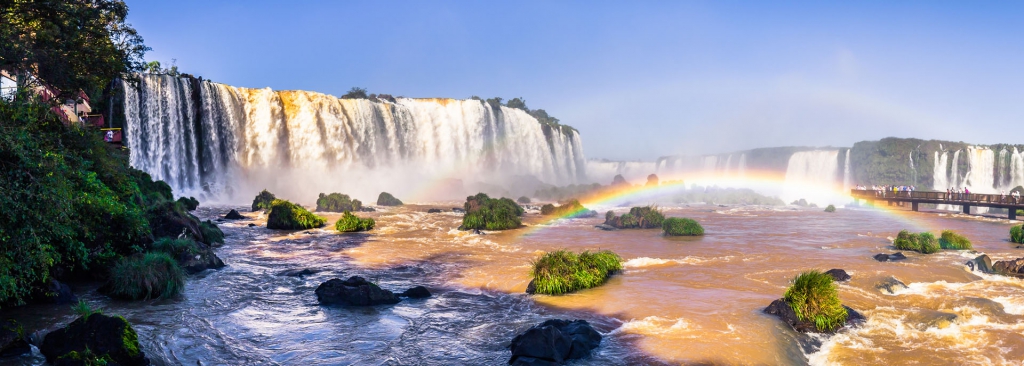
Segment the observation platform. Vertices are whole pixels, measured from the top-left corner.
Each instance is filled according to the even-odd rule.
[[[1008,209],[1008,219],[1017,220],[1016,210],[1024,208],[1024,197],[1014,199],[1008,194],[1004,195],[994,194],[964,194],[940,192],[901,192],[866,190],[859,190],[853,189],[850,195],[858,202],[865,200],[873,205],[875,201],[887,201],[890,207],[895,203],[911,203],[912,211],[917,211],[921,203],[932,204],[961,205],[963,214],[970,214],[970,208],[974,206],[980,207],[1001,208]]]

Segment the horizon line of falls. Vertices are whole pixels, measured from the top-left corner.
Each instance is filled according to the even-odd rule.
[[[265,187],[280,197],[308,202],[319,192],[341,192],[364,198],[375,198],[380,191],[424,195],[445,189],[461,190],[461,179],[476,179],[482,184],[496,184],[522,176],[531,176],[550,184],[564,185],[586,180],[586,163],[579,134],[575,130],[544,125],[522,110],[502,106],[495,108],[477,100],[395,98],[391,100],[343,99],[315,92],[241,88],[190,78],[145,74],[136,87],[124,82],[127,145],[131,148],[130,165],[168,183],[178,195],[194,195],[223,200],[249,198]]]
[[[933,180],[932,189],[943,192],[950,188],[961,189],[965,187],[972,193],[982,193],[989,194],[1008,193],[1017,186],[1024,186],[1024,151],[1020,151],[1015,147],[1010,151],[1003,148],[996,154],[992,149],[981,147],[967,147],[964,155],[960,153],[965,150],[955,150],[950,162],[948,151],[934,152]],[[939,205],[939,209],[959,209],[957,205]],[[978,207],[974,209],[979,213],[988,212],[988,208]],[[961,172],[961,164],[966,165],[966,171]],[[961,163],[961,156],[966,156],[967,160]]]

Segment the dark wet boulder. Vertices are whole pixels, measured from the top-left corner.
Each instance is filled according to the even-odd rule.
[[[1024,257],[1012,260],[1000,261],[995,262],[992,266],[992,271],[998,274],[1020,278],[1024,278]]]
[[[478,229],[474,229],[473,232],[474,234],[479,235],[485,235],[487,234],[483,231]]]
[[[25,354],[31,353],[31,348],[27,340],[23,329],[18,322],[12,319],[8,319],[0,323],[0,358],[19,356]]]
[[[795,331],[803,333],[820,333],[813,320],[800,320],[795,312],[790,305],[783,299],[778,299],[774,301],[762,311],[766,314],[773,315],[792,327]],[[836,328],[832,332],[838,331],[844,327],[858,324],[866,320],[864,316],[855,310],[847,306],[843,305],[847,312],[847,317],[845,325]]]
[[[335,278],[321,284],[315,291],[318,301],[323,305],[332,305],[369,306],[387,304],[396,304],[401,300],[390,291],[382,289],[375,284],[367,281],[363,278],[358,276],[353,276],[346,280],[336,279]]]
[[[302,269],[292,269],[283,271],[277,274],[281,276],[294,277],[302,277],[315,274],[319,272],[319,270],[308,268],[304,268]]]
[[[849,281],[851,277],[845,270],[841,269],[832,269],[825,272],[825,274],[831,276],[834,280],[838,282],[842,282]]]
[[[106,364],[115,364],[123,366],[149,365],[149,361],[141,350],[136,333],[132,327],[122,316],[111,316],[95,313],[77,319],[65,327],[56,330],[46,335],[39,349],[49,363],[57,365],[85,365],[100,364],[92,362],[103,359],[107,360]]]
[[[993,266],[992,262],[989,256],[983,254],[965,263],[969,267],[971,271],[977,271],[985,273],[994,273]]]
[[[894,294],[898,291],[909,287],[904,283],[894,277],[890,277],[886,279],[875,284],[875,288],[885,293]]]
[[[42,303],[56,304],[60,305],[67,304],[72,304],[78,301],[69,285],[63,283],[51,278],[45,285],[45,287],[39,287],[34,297],[35,300]]]
[[[586,358],[590,355],[592,350],[599,346],[602,336],[588,322],[581,320],[570,321],[559,319],[552,319],[531,328],[515,337],[509,345],[512,355],[509,361],[510,365],[557,365],[562,364],[569,360]]]
[[[179,255],[178,260],[184,270],[189,274],[193,274],[201,272],[208,269],[219,269],[225,267],[225,263],[213,253],[213,251],[209,246],[202,243],[197,243],[196,247],[200,250],[198,253],[192,254],[191,253]]]
[[[234,220],[245,219],[245,216],[241,215],[237,210],[233,209],[231,209],[224,217],[225,219]]]
[[[528,294],[535,294],[536,292],[536,286],[535,279],[534,279],[529,282],[525,291]]]
[[[398,296],[417,299],[422,298],[426,298],[432,296],[428,289],[423,286],[416,286],[405,291]]]
[[[874,256],[874,259],[880,262],[895,261],[907,259],[907,257],[901,252],[895,252],[897,253],[890,254],[880,253]]]
[[[249,223],[248,226],[249,227],[256,227],[257,225],[253,223]]]
[[[361,207],[356,211],[361,212],[374,212],[378,211],[374,208],[372,207],[367,207],[363,206],[365,207]]]
[[[595,225],[595,229],[596,228],[607,231],[612,231],[619,230],[619,229],[613,226],[606,224],[602,224],[598,225]]]
[[[430,208],[432,209],[428,209],[427,213],[438,213],[445,212],[441,209],[435,208]]]
[[[403,202],[395,197],[391,194],[387,192],[381,192],[378,197],[377,202],[377,206],[399,206],[403,205]]]
[[[465,209],[457,207],[455,207],[451,209],[453,210],[451,211],[458,213],[465,213]]]

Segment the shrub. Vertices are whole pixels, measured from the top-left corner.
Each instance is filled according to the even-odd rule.
[[[381,192],[378,197],[377,201],[377,205],[382,206],[399,206],[403,205],[403,202],[395,197],[389,193],[385,192]]]
[[[317,206],[315,210],[318,212],[348,212],[359,211],[362,207],[362,202],[356,199],[351,199],[348,195],[337,193],[326,194],[320,193],[319,197],[316,202]]]
[[[216,224],[209,220],[205,221],[206,222],[201,222],[199,228],[202,235],[204,239],[204,243],[211,245],[215,243],[224,244],[224,233]]]
[[[149,252],[154,253],[164,253],[169,254],[172,258],[176,258],[186,253],[190,255],[198,254],[198,249],[195,242],[193,240],[186,238],[177,239],[164,237],[157,240],[151,244]]]
[[[830,204],[825,208],[825,210],[823,211],[827,212],[832,213],[836,211],[836,209],[834,205]]]
[[[604,283],[609,276],[622,269],[621,257],[611,251],[585,252],[578,254],[568,251],[561,250],[547,253],[533,263],[532,275],[534,279],[535,293],[541,294],[558,295],[595,287]]]
[[[932,233],[928,232],[923,232],[918,234],[918,243],[920,248],[919,252],[926,254],[930,254],[938,252],[940,249],[939,243],[936,237]]]
[[[972,250],[973,248],[971,242],[965,237],[951,230],[943,230],[939,242],[941,249],[967,250]]]
[[[640,228],[644,229],[653,228],[661,228],[665,219],[664,216],[658,208],[654,206],[645,206],[643,207],[631,207],[630,212],[619,217],[615,217],[613,213],[609,212],[606,216],[605,224],[621,229],[630,228]]]
[[[345,212],[341,218],[335,223],[335,229],[341,232],[350,232],[367,231],[373,229],[375,225],[374,219],[370,218],[363,219],[356,216],[349,212]]]
[[[1010,240],[1015,243],[1020,243],[1024,244],[1024,225],[1018,225],[1010,228]]]
[[[185,273],[175,260],[166,253],[146,253],[124,258],[117,262],[111,270],[109,282],[105,287],[104,292],[113,297],[131,300],[158,298],[169,298],[178,294],[183,290],[185,283]]]
[[[275,195],[264,189],[254,199],[252,206],[252,211],[266,210],[270,209],[273,202],[276,198]]]
[[[894,247],[899,250],[915,251],[925,254],[930,254],[938,252],[940,249],[938,241],[932,233],[924,232],[915,234],[905,230],[901,230],[894,241]]]
[[[321,227],[325,225],[326,221],[323,217],[318,216],[312,213],[300,206],[285,200],[274,200],[270,208],[268,216],[267,227],[271,229],[279,229],[290,230],[307,229]]]
[[[791,307],[801,321],[812,321],[818,330],[825,332],[834,330],[844,325],[848,316],[847,312],[840,302],[837,289],[831,276],[816,270],[812,270],[801,274],[795,278],[793,285],[785,292],[784,299]]]
[[[530,198],[525,196],[522,196],[517,199],[517,201],[518,203],[523,204],[530,204],[531,202]]]
[[[699,236],[704,235],[704,228],[695,220],[687,218],[672,218],[668,218],[663,221],[663,226],[664,234],[670,236]]]
[[[464,230],[484,229],[489,230],[503,230],[517,228],[522,225],[519,217],[524,213],[524,209],[509,198],[493,199],[482,193],[476,195],[467,197],[467,201],[464,206],[466,212],[463,218],[463,222],[459,229]]]

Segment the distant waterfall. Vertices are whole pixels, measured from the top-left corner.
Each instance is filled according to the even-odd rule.
[[[846,149],[845,160],[844,164],[843,183],[843,188],[844,192],[849,192],[852,186],[851,180],[852,182],[850,162],[851,149]]]
[[[948,157],[948,152],[942,151],[944,152],[935,151],[934,154],[933,179],[933,189],[939,191],[946,191],[951,187],[947,173]]]
[[[961,186],[962,182],[961,176],[959,174],[959,159],[961,151],[959,150],[954,152],[951,167],[951,171],[948,180],[952,187],[957,188]]]
[[[737,171],[737,173],[738,177],[742,179],[745,178],[746,174],[747,166],[747,155],[744,153],[740,155]]]
[[[838,203],[839,195],[836,191],[837,187],[838,161],[839,150],[818,150],[798,152],[794,153],[789,160],[785,176],[783,199],[788,202],[802,198],[806,199],[810,202],[821,204]]]
[[[314,92],[239,88],[200,80],[159,75],[143,75],[137,87],[124,82],[127,145],[131,148],[130,165],[168,182],[177,193],[223,197],[238,189],[242,198],[262,188],[297,189],[304,195],[348,189],[369,198],[384,189],[410,193],[443,178],[471,179],[488,182],[517,175],[531,175],[547,183],[563,185],[586,179],[586,163],[579,135],[573,129],[543,125],[522,110],[504,107],[493,108],[479,100],[393,98],[388,100],[342,99]]]

